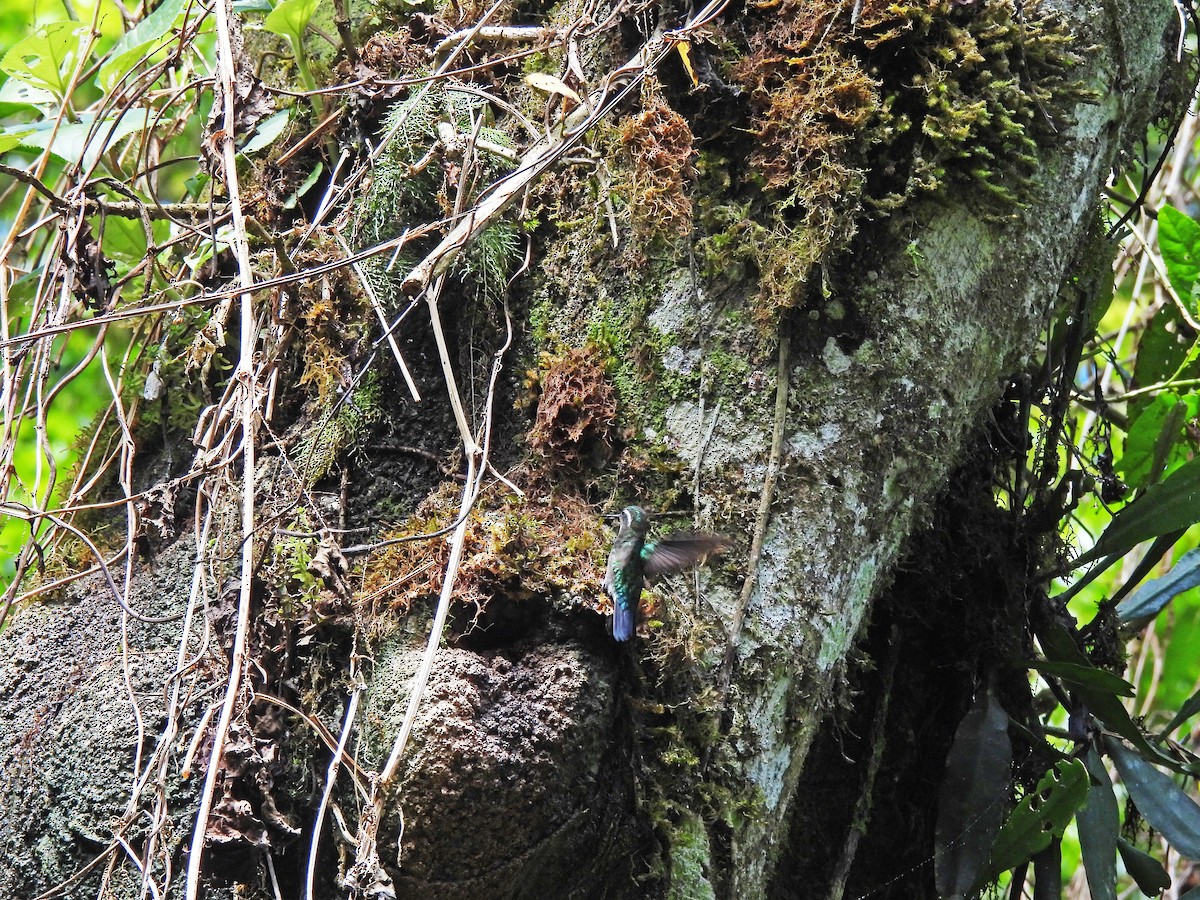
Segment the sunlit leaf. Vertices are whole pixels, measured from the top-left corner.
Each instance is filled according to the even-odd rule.
[[[1140,628],[1156,616],[1180,593],[1200,585],[1200,548],[1188,551],[1180,558],[1166,575],[1148,582],[1116,607],[1116,612],[1121,622]]]
[[[1200,806],[1169,776],[1148,762],[1143,757],[1114,738],[1106,738],[1105,745],[1112,757],[1122,781],[1141,814],[1150,825],[1162,834],[1174,849],[1189,859],[1200,860]]]
[[[678,41],[675,46],[685,70],[694,88],[699,87],[699,81],[692,63],[690,50],[691,48],[690,43],[686,41]]]
[[[1116,900],[1116,860],[1119,825],[1119,812],[1111,781],[1098,752],[1094,748],[1089,750],[1084,760],[1090,779],[1085,806],[1078,811],[1076,818],[1081,851],[1092,900]]]
[[[18,146],[22,145],[26,136],[32,131],[32,128],[19,126],[7,129],[0,131],[0,153],[6,152]]]
[[[1092,549],[1074,561],[1073,566],[1077,567],[1107,555],[1125,553],[1143,541],[1169,532],[1188,527],[1200,520],[1200,456],[1181,466],[1159,483],[1151,486],[1140,496],[1118,512]]]
[[[54,93],[48,90],[34,86],[14,78],[8,78],[0,86],[0,105],[27,106],[34,107],[57,103],[57,99]]]
[[[50,153],[70,163],[81,163],[87,167],[92,166],[102,153],[124,138],[145,129],[150,113],[143,109],[129,111],[119,119],[104,119],[93,129],[94,117],[90,114],[81,115],[78,123],[60,125],[56,134],[52,136],[51,122],[38,122],[21,140],[21,146],[44,149],[49,145]]]
[[[539,72],[531,72],[525,75],[525,81],[538,90],[551,95],[559,94],[569,98],[577,104],[582,103],[582,99],[577,92],[560,79],[547,73]]]
[[[1118,838],[1117,844],[1120,855],[1126,869],[1144,895],[1154,897],[1171,886],[1171,878],[1161,864],[1151,856],[1122,838]]]
[[[263,26],[267,31],[287,37],[297,47],[302,41],[303,34],[317,7],[319,0],[280,0],[264,20]]]
[[[1011,744],[1007,733],[1008,719],[989,686],[987,691],[981,692],[956,731],[939,794],[939,805],[935,836],[935,878],[941,897],[954,898],[966,896],[978,880],[989,858],[991,848],[1002,821],[1003,805],[1000,801],[1008,794],[1011,782]]]
[[[77,22],[55,22],[45,26],[12,46],[0,61],[0,70],[13,77],[34,87],[51,92],[60,99],[65,96],[71,76],[85,43],[83,37],[87,27]]]
[[[1172,287],[1194,317],[1197,313],[1197,302],[1193,294],[1197,280],[1200,276],[1200,223],[1169,206],[1165,205],[1159,209],[1159,242],[1162,256]]]
[[[108,54],[108,59],[100,69],[96,79],[97,85],[106,92],[111,91],[151,49],[151,45],[166,34],[183,11],[187,0],[166,0],[121,38]]]
[[[1014,810],[1001,830],[994,845],[985,882],[1028,861],[1036,854],[1047,847],[1053,839],[1061,836],[1067,825],[1087,800],[1089,782],[1085,766],[1077,760],[1059,762],[1041,778],[1035,790],[1026,795]]]

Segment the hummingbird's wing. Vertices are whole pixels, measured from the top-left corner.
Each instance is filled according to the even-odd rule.
[[[656,577],[671,574],[695,564],[711,554],[725,549],[731,542],[723,536],[705,533],[675,534],[644,545],[641,554],[645,576]]]

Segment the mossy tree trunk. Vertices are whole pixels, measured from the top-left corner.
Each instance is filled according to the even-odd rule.
[[[237,572],[236,513],[208,495],[230,530],[206,535],[139,544],[133,605],[154,617],[181,611],[198,563],[221,577],[183,657],[189,693],[172,697],[179,625],[125,618],[98,577],[17,614],[0,638],[0,750],[11,777],[0,790],[0,894],[34,897],[109,847],[112,859],[81,878],[83,897],[105,878],[121,893],[140,880],[129,862],[154,832],[153,878],[178,897],[199,784],[179,772],[185,755],[202,772],[211,746],[212,701],[224,688],[242,578],[254,581],[247,681],[226,740],[205,859],[214,895],[232,881],[300,898],[317,809],[324,808],[316,896],[341,896],[340,879],[409,897],[702,897],[933,896],[928,861],[940,768],[956,724],[982,682],[1024,651],[1025,584],[1047,548],[996,510],[990,480],[995,462],[1025,450],[998,410],[1070,316],[1086,320],[1108,262],[1099,211],[1104,181],[1162,106],[1174,53],[1175,8],[1160,0],[1016,11],[1002,4],[786,2],[736,8],[662,57],[656,72],[576,143],[599,153],[552,166],[465,268],[451,272],[437,306],[470,428],[486,421],[491,474],[465,520],[448,622],[394,779],[383,789],[377,860],[347,840],[368,801],[344,774],[328,805],[320,801],[330,750],[293,707],[324,723],[334,742],[350,707],[357,713],[345,737],[362,772],[382,771],[404,722],[451,553],[443,536],[381,546],[371,541],[456,530],[464,469],[433,327],[422,303],[396,334],[420,404],[389,357],[335,414],[281,401],[283,442],[264,451],[258,517],[280,531],[259,531],[254,571]],[[654,529],[720,531],[733,547],[700,572],[651,586],[655,606],[634,641],[619,646],[604,631],[604,516],[630,502],[677,515]],[[363,246],[397,233],[396,209],[432,216],[445,185],[419,186],[425,150],[401,127],[409,144],[356,200],[351,236]],[[300,339],[284,350],[297,391],[334,376],[310,364],[338,340],[355,368],[374,322],[357,281],[345,272],[337,311],[307,305]],[[642,9],[588,41],[568,72],[599,80],[679,11]],[[403,77],[455,23],[448,9],[376,34],[362,58]],[[509,69],[489,88],[528,108],[544,99]],[[177,717],[160,770],[136,784],[131,773],[157,752],[156,728]],[[529,10],[517,3],[510,21],[567,22],[579,9]],[[299,535],[328,520],[366,530],[362,540],[327,530],[325,544]],[[496,258],[528,244],[530,268],[502,289],[514,268]],[[448,122],[474,115],[476,101],[443,97]],[[340,256],[332,239],[295,262],[310,266]],[[504,365],[490,394],[493,353]]]

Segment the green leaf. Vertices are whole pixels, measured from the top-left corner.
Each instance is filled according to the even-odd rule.
[[[267,31],[287,37],[295,49],[301,44],[304,31],[317,8],[318,0],[280,0],[263,22],[263,26]]]
[[[240,150],[243,155],[249,155],[265,148],[275,141],[282,133],[289,121],[289,110],[281,110],[259,122],[254,134]]]
[[[1061,836],[1067,825],[1088,799],[1088,775],[1084,764],[1076,760],[1064,760],[1059,762],[1042,777],[1034,791],[1026,795],[1014,810],[1000,832],[994,845],[986,877],[977,883],[977,887],[1022,864],[1050,845],[1052,840]]]
[[[49,146],[50,152],[69,163],[81,163],[86,167],[92,166],[102,153],[124,138],[145,128],[149,118],[149,112],[144,109],[127,111],[120,119],[105,119],[93,130],[94,114],[81,114],[79,123],[60,125],[51,142],[52,121],[37,122],[21,140],[21,146],[43,149]]]
[[[323,163],[318,162],[312,172],[308,175],[304,181],[284,202],[283,206],[287,209],[291,209],[298,205],[300,199],[308,193],[317,182],[324,169]]]
[[[51,91],[35,87],[27,83],[14,78],[7,78],[0,87],[0,107],[47,106],[57,103],[57,99]]]
[[[1151,745],[1114,692],[1093,687],[1090,683],[1081,681],[1074,684],[1076,692],[1086,706],[1088,711],[1101,720],[1106,727],[1123,736],[1149,756],[1155,756],[1168,765],[1179,766]],[[1052,661],[1071,664],[1090,669],[1091,663],[1079,648],[1063,626],[1055,623],[1039,629],[1037,636],[1045,655]]]
[[[1130,796],[1147,822],[1164,836],[1174,849],[1191,860],[1200,860],[1200,807],[1172,778],[1149,763],[1143,757],[1114,738],[1106,736],[1105,745],[1111,756]]]
[[[45,26],[11,47],[0,61],[0,71],[33,87],[48,91],[61,100],[67,91],[70,79],[85,43],[86,26],[73,22],[55,22]]]
[[[132,29],[123,35],[109,52],[107,60],[97,73],[96,84],[107,94],[118,84],[151,49],[151,44],[167,33],[184,9],[187,0],[164,0],[159,6]]]
[[[1134,418],[1127,433],[1125,451],[1116,468],[1128,484],[1135,487],[1143,486],[1151,474],[1156,455],[1162,446],[1167,452],[1165,459],[1168,472],[1186,460],[1187,454],[1181,443],[1185,422],[1195,418],[1200,411],[1200,397],[1193,393],[1181,396],[1169,391],[1163,391]]]
[[[13,126],[0,131],[0,154],[4,153],[21,145],[26,137],[33,129],[27,126]]]
[[[1119,853],[1126,869],[1144,895],[1154,897],[1171,886],[1171,878],[1159,862],[1151,856],[1122,838],[1118,838],[1117,843]]]
[[[988,690],[981,693],[958,727],[949,755],[940,791],[935,837],[935,876],[939,895],[948,898],[965,897],[980,877],[1001,824],[1003,808],[1001,801],[1009,793],[1011,782],[1011,744],[1007,733],[1008,719],[989,686]]]
[[[1169,532],[1188,527],[1200,520],[1200,456],[1179,467],[1161,482],[1146,489],[1143,494],[1119,511],[1094,546],[1074,561],[1073,567],[1078,567],[1107,555],[1125,553],[1143,541]]]
[[[1119,825],[1119,812],[1111,781],[1098,752],[1092,747],[1083,760],[1090,777],[1086,805],[1078,811],[1076,819],[1082,857],[1092,900],[1116,900],[1116,860]]]
[[[1173,304],[1166,304],[1153,317],[1146,326],[1138,345],[1137,355],[1133,371],[1135,385],[1144,387],[1167,381],[1178,372],[1187,360],[1192,341],[1185,336],[1188,329],[1180,327],[1182,320]],[[1134,399],[1129,405],[1129,416],[1134,418],[1153,401],[1153,396],[1143,396]],[[1181,372],[1186,378],[1195,375],[1191,366]]]
[[[1200,585],[1200,547],[1189,551],[1180,558],[1166,575],[1148,582],[1116,607],[1116,612],[1121,622],[1140,629],[1160,613],[1174,598],[1185,591]]]
[[[1036,660],[1024,662],[1027,667],[1047,675],[1055,677],[1075,686],[1086,687],[1120,696],[1134,696],[1136,691],[1133,685],[1119,676],[1088,664],[1081,664],[1069,662]]]
[[[1162,206],[1159,211],[1159,244],[1170,282],[1181,301],[1194,317],[1197,313],[1197,303],[1194,293],[1196,283],[1200,275],[1200,223],[1169,206]]]
[[[1189,718],[1200,711],[1200,691],[1191,695],[1178,711],[1167,726],[1162,730],[1161,735],[1164,737],[1169,735]]]

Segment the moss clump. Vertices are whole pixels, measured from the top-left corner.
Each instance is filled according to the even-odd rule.
[[[356,444],[370,426],[379,420],[382,414],[380,385],[374,373],[368,373],[359,387],[343,403],[331,405],[306,430],[300,440],[296,454],[296,469],[301,473],[304,484],[310,487],[326,475],[343,452]]]
[[[562,356],[545,358],[540,377],[540,393],[534,425],[529,434],[530,449],[553,469],[555,475],[579,476],[602,467],[612,455],[617,440],[615,424],[617,416],[616,393],[606,377],[603,361],[593,344],[567,352]]]
[[[660,240],[671,240],[688,235],[692,226],[692,202],[687,189],[690,181],[697,173],[692,163],[695,154],[693,133],[685,118],[667,104],[659,91],[652,86],[644,92],[642,111],[628,117],[620,124],[617,156],[627,181],[614,189],[626,195],[634,239],[644,245],[649,246]]]
[[[1010,2],[962,5],[951,0],[865,1],[853,22],[836,0],[772,0],[751,6],[752,14],[770,15],[772,24],[750,34],[745,53],[730,69],[731,77],[748,92],[755,145],[748,156],[770,206],[753,217],[761,231],[747,236],[748,222],[741,217],[708,239],[719,244],[750,238],[749,255],[761,273],[758,318],[773,323],[777,309],[795,306],[805,298],[813,267],[850,243],[864,210],[889,211],[917,196],[947,189],[951,184],[975,186],[997,211],[1017,205],[1033,182],[1038,135],[1052,135],[1061,125],[1065,109],[1092,96],[1069,77],[1080,60],[1064,21],[1029,4],[1018,14]]]
[[[493,606],[537,599],[608,613],[608,602],[599,589],[603,576],[607,541],[602,524],[582,498],[561,495],[535,502],[498,494],[499,488],[486,490],[469,514],[462,559],[455,584],[454,602],[462,632],[505,614]],[[377,634],[386,632],[416,604],[440,594],[450,549],[443,534],[454,526],[459,515],[460,487],[449,483],[431,495],[405,523],[382,534],[382,540],[401,540],[372,556],[364,566],[359,615]]]
[[[513,141],[506,132],[490,125],[491,115],[484,101],[464,85],[442,80],[418,88],[406,99],[396,104],[384,119],[382,135],[387,145],[374,166],[370,187],[356,212],[350,229],[352,245],[360,249],[400,236],[408,228],[416,228],[451,217],[461,199],[471,203],[471,190],[462,191],[462,179],[469,177],[472,185],[487,186],[510,167],[510,160],[479,150],[477,163],[466,166],[465,152],[473,134],[496,147],[512,147]],[[459,279],[472,282],[477,293],[495,296],[505,285],[512,265],[519,253],[515,226],[497,223],[470,245],[455,270]],[[370,260],[363,266],[373,290],[386,302],[398,294],[398,282],[415,260],[434,245],[441,233],[435,232],[426,237],[409,242],[396,260]]]

